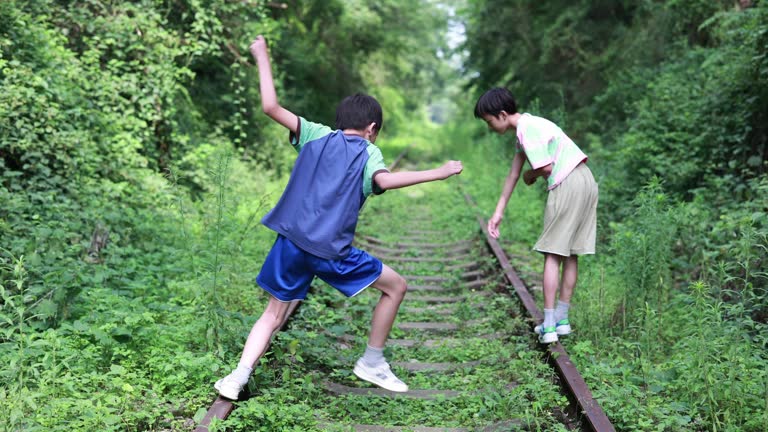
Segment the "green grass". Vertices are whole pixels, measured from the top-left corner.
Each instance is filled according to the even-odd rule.
[[[83,265],[76,256],[80,241],[52,228],[45,234],[61,240],[45,254],[16,256],[5,250],[0,255],[3,332],[0,359],[5,365],[0,390],[0,422],[8,430],[184,430],[200,418],[215,395],[211,384],[236,364],[245,337],[266,304],[266,296],[253,281],[275,235],[257,222],[278,198],[286,178],[275,179],[240,162],[211,156],[209,178],[220,180],[195,201],[161,176],[143,179],[140,189],[157,198],[125,210],[111,209],[110,220],[116,224],[101,264]],[[761,258],[764,235],[757,220],[737,211],[719,221],[714,232],[720,249],[702,254],[709,270],[697,272],[706,280],[692,280],[674,269],[695,267],[677,255],[681,237],[697,240],[695,203],[682,208],[651,186],[633,202],[635,216],[620,222],[601,223],[597,256],[580,260],[580,277],[571,312],[576,332],[562,341],[602,407],[620,430],[759,430],[768,422],[765,324],[759,321],[764,274],[753,270]],[[350,300],[320,283],[299,310],[288,331],[279,334],[250,382],[254,398],[241,403],[227,422],[215,422],[213,430],[311,430],[330,423],[413,424],[480,427],[502,420],[519,419],[537,430],[560,430],[552,413],[565,404],[528,332],[530,325],[507,296],[473,297],[448,316],[432,312],[400,313],[399,321],[433,320],[469,324],[450,337],[465,337],[465,343],[431,348],[389,346],[385,354],[394,361],[480,361],[478,366],[445,374],[399,371],[414,388],[461,388],[464,396],[438,402],[330,397],[322,386],[329,379],[353,386],[366,386],[351,375],[352,365],[364,347],[376,294],[372,290]],[[390,159],[412,143],[408,169],[434,168],[449,159],[462,159],[466,172],[448,180],[385,193],[369,200],[362,212],[359,232],[392,242],[403,239],[406,225],[440,231],[430,242],[446,243],[475,239],[472,252],[490,272],[494,262],[485,258],[476,217],[491,215],[511,160],[512,145],[476,126],[458,124],[417,136],[380,143]],[[508,206],[500,240],[516,268],[531,285],[541,273],[542,258],[530,249],[539,234],[545,196],[544,187],[519,185]],[[459,271],[448,272],[442,264],[390,263],[403,274],[438,275],[453,278],[446,286],[459,293]],[[61,311],[33,301],[55,286],[78,287]],[[425,339],[440,337],[395,329],[391,337]],[[403,308],[422,306],[415,293],[408,294]],[[466,206],[462,192],[470,192],[479,206],[474,209]],[[339,335],[352,335],[353,342],[340,349]],[[76,208],[61,208],[62,215],[76,215]],[[725,251],[734,258],[716,265]],[[24,232],[37,233],[30,221]],[[477,336],[502,334],[492,340]],[[400,255],[416,256],[413,248]],[[674,231],[655,230],[659,224]]]

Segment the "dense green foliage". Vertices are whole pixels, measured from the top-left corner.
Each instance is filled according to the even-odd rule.
[[[741,10],[729,10],[729,3],[694,0],[660,2],[561,2],[561,7],[530,1],[483,1],[471,2],[478,10],[469,22],[467,47],[470,51],[467,67],[479,73],[471,82],[480,90],[495,85],[507,85],[526,107],[536,100],[550,111],[560,108],[568,113],[567,129],[611,164],[611,174],[602,189],[624,202],[656,174],[664,179],[666,191],[687,198],[714,177],[732,176],[732,180],[743,187],[748,180],[765,173],[768,154],[768,132],[765,127],[768,102],[768,67],[765,5]],[[610,200],[611,214],[622,217],[621,204]]]
[[[641,188],[657,177],[663,190],[673,200],[686,203],[680,223],[684,241],[672,246],[676,254],[691,255],[690,259],[676,261],[685,271],[706,272],[719,261],[736,262],[732,252],[739,237],[726,238],[719,233],[753,231],[757,239],[764,238],[767,229],[765,175],[768,157],[768,133],[765,128],[768,112],[768,8],[759,2],[745,9],[726,3],[689,0],[660,2],[569,2],[560,9],[521,0],[506,8],[496,1],[471,2],[477,11],[469,21],[467,48],[471,49],[467,66],[479,72],[472,82],[479,90],[495,84],[509,86],[519,97],[522,104],[536,105],[546,112],[568,114],[559,121],[588,150],[600,175],[602,220],[618,223],[633,216],[632,200]],[[757,247],[743,272],[760,271],[765,265],[766,251]],[[756,305],[755,317],[765,321],[766,306]],[[765,296],[765,277],[752,281]],[[513,17],[520,24],[500,31]],[[689,235],[714,232],[715,236]],[[500,13],[510,19],[497,19]]]
[[[308,11],[292,7],[271,17],[267,8],[246,2],[79,2],[64,4],[52,1],[4,2],[0,7],[2,94],[0,161],[3,169],[3,247],[13,256],[25,255],[28,260],[44,260],[55,269],[71,258],[77,266],[81,249],[97,223],[104,223],[116,233],[135,222],[135,216],[124,213],[123,206],[148,217],[168,195],[156,193],[158,174],[173,173],[174,181],[196,194],[210,189],[213,181],[206,167],[217,148],[237,148],[244,159],[285,174],[291,154],[276,142],[282,134],[260,115],[254,69],[243,52],[255,34],[274,35],[277,71],[312,71],[313,76],[342,77],[344,70],[354,70],[355,78],[339,79],[331,89],[303,81],[297,72],[291,75],[292,91],[302,96],[288,99],[287,104],[299,114],[307,113],[332,123],[333,100],[361,88],[363,78],[375,81],[378,75],[364,75],[360,69],[402,70],[414,66],[387,83],[409,82],[411,100],[428,97],[429,62],[388,61],[389,56],[409,43],[402,28],[384,43],[369,34],[377,28],[356,18],[361,13],[382,27],[392,22],[425,32],[440,25],[439,15],[430,14],[428,5],[410,20],[397,4],[377,11],[318,2]],[[296,21],[306,15],[317,21],[306,31],[324,34],[330,41],[343,40],[348,46],[318,51],[313,44],[313,54],[294,50]],[[75,278],[54,291],[34,277],[32,293],[55,298],[53,304],[61,308],[78,289]],[[430,32],[433,45],[422,43],[406,49],[412,56],[428,59],[422,51],[436,49],[441,38]],[[321,25],[321,13],[349,14],[344,27]],[[41,318],[55,317],[56,309],[45,302]],[[329,60],[329,53],[354,53],[356,57]],[[365,65],[372,53],[380,56],[375,64]],[[391,108],[394,119],[405,106]],[[282,14],[298,15],[283,20]]]
[[[651,0],[633,1],[430,0],[406,1],[311,0],[286,2],[210,0],[0,0],[0,363],[0,423],[8,430],[188,430],[212,396],[211,382],[234,363],[243,339],[266,300],[252,280],[274,237],[257,222],[279,195],[294,160],[283,131],[260,113],[256,70],[246,48],[258,33],[268,37],[280,102],[297,114],[332,124],[336,100],[362,90],[378,96],[385,110],[382,146],[390,157],[415,141],[433,163],[449,157],[466,161],[461,180],[489,216],[512,155],[511,136],[489,138],[471,116],[475,96],[490,86],[509,86],[524,109],[553,119],[586,150],[601,187],[598,256],[583,260],[573,313],[578,332],[565,343],[605,410],[620,430],[759,430],[767,424],[768,218],[768,4],[764,1]],[[236,414],[228,427],[239,431],[255,420],[275,428],[302,430],[318,425],[309,400],[320,398],[318,373],[345,373],[349,358],[329,359],[328,341],[312,332],[319,326],[350,325],[359,334],[367,324],[362,303],[347,305],[358,318],[353,325],[332,310],[339,298],[328,294],[308,303],[301,316],[306,325],[279,337],[253,382],[266,390]],[[505,247],[525,250],[538,236],[544,191],[518,186],[502,229]],[[517,402],[543,395],[531,411],[549,410],[559,402],[549,386],[538,384],[503,399],[469,400],[453,407],[471,424],[478,405],[492,417],[518,413]],[[450,200],[438,199],[428,204],[452,209],[441,216],[447,237],[474,231],[473,220]],[[454,7],[466,27],[467,42],[454,54],[446,34]],[[430,110],[458,114],[452,123],[438,129],[428,121]],[[399,214],[410,201],[396,198],[393,204],[369,206],[365,211]],[[378,418],[382,413],[351,399],[348,406],[361,418]],[[526,375],[527,347],[520,347],[509,373]],[[469,357],[508,348],[472,347],[456,355]],[[107,246],[95,244],[94,233],[109,231]],[[455,58],[464,54],[463,71],[454,74]],[[372,218],[372,225],[392,223],[392,218]],[[406,416],[410,406],[387,408]],[[501,321],[505,305],[492,318]]]
[[[582,266],[574,316],[584,326],[569,350],[585,360],[579,367],[602,384],[593,387],[610,416],[622,430],[760,430],[766,423],[766,322],[768,318],[768,179],[768,131],[768,6],[763,2],[717,2],[690,0],[626,2],[552,2],[469,0],[467,68],[475,73],[468,84],[478,92],[492,86],[507,86],[517,95],[522,108],[556,120],[587,152],[600,186],[599,234],[601,238],[597,259]],[[493,209],[493,195],[485,205]],[[622,384],[605,385],[615,379]]]
[[[239,349],[240,337],[228,333],[230,321],[239,335],[245,327],[240,317],[249,311],[241,293],[253,293],[252,274],[231,270],[257,267],[269,245],[268,232],[258,228],[258,220],[278,193],[293,160],[283,132],[260,114],[256,73],[246,47],[258,33],[271,42],[279,84],[290,83],[292,91],[277,90],[296,113],[332,121],[333,101],[350,92],[365,90],[393,93],[387,100],[389,131],[403,126],[405,99],[394,89],[407,82],[411,99],[429,98],[430,70],[439,71],[440,62],[427,54],[441,47],[442,38],[432,30],[442,25],[441,13],[430,2],[390,2],[372,9],[365,5],[320,1],[291,4],[284,10],[262,1],[73,1],[36,0],[0,2],[0,317],[3,371],[1,423],[11,429],[140,430],[179,425],[207,402],[214,373]],[[108,233],[108,241],[102,251],[91,238],[95,232]],[[315,71],[316,83],[302,81],[299,71]],[[385,39],[372,36],[389,27],[400,29]],[[416,45],[407,35],[410,29],[426,37]],[[237,313],[224,313],[221,303],[236,304]],[[392,55],[401,49],[414,57],[409,61]],[[343,18],[340,22],[323,20],[329,11]],[[324,50],[315,42],[321,35],[329,45]],[[300,40],[309,43],[302,52],[294,47]],[[317,84],[341,76],[331,87]],[[296,32],[299,21],[307,25],[299,36]],[[225,359],[222,340],[230,343]],[[420,13],[404,13],[409,6]]]

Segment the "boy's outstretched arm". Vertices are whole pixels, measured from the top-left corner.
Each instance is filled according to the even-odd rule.
[[[449,161],[440,167],[434,169],[421,171],[399,172],[392,173],[388,172],[383,172],[376,174],[373,180],[380,188],[385,190],[401,188],[421,183],[445,179],[453,175],[457,175],[461,173],[463,169],[461,161]]]
[[[518,152],[513,159],[509,173],[505,181],[501,195],[499,199],[494,213],[488,221],[487,228],[490,235],[494,238],[498,238],[500,233],[498,228],[503,218],[504,211],[513,192],[520,175],[525,159],[523,152]]]
[[[281,106],[277,99],[266,42],[263,36],[258,35],[250,45],[250,51],[257,64],[259,72],[259,84],[263,111],[271,118],[291,131],[295,133],[298,127],[298,117],[294,114]]]

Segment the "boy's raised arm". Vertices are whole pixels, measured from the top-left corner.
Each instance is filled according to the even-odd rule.
[[[426,182],[445,179],[453,175],[457,175],[461,173],[463,169],[461,161],[450,161],[439,167],[434,169],[421,171],[399,172],[392,173],[388,172],[382,172],[375,175],[374,180],[377,185],[383,190],[395,189]]]
[[[277,99],[266,42],[263,36],[258,35],[250,45],[250,51],[257,64],[259,72],[259,84],[263,111],[271,118],[291,131],[295,133],[298,127],[298,117],[294,114],[281,106]]]

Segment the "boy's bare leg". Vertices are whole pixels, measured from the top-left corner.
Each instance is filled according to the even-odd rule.
[[[554,254],[544,253],[545,257],[543,277],[544,309],[554,309],[555,305],[555,299],[559,284],[560,270],[560,264],[563,257]]]
[[[360,378],[388,390],[396,392],[407,392],[409,387],[393,374],[383,354],[384,345],[389,335],[398,311],[399,307],[403,300],[407,289],[406,279],[384,264],[380,278],[371,285],[382,293],[378,303],[374,309],[370,334],[367,347],[362,357],[356,362],[353,373]]]
[[[577,280],[578,270],[578,256],[574,255],[564,258],[563,262],[561,284],[559,298],[559,300],[566,303],[570,303]]]
[[[266,350],[274,333],[282,327],[288,317],[288,310],[294,310],[298,301],[292,302],[281,302],[271,295],[269,302],[261,316],[253,326],[246,341],[240,361],[240,364],[252,368]]]
[[[374,309],[371,328],[368,345],[375,348],[383,348],[390,332],[397,314],[399,307],[403,300],[407,289],[407,284],[404,278],[388,266],[383,264],[381,276],[371,285],[382,293],[378,303]]]
[[[281,302],[271,295],[270,299],[264,311],[252,328],[246,341],[238,366],[230,374],[216,382],[214,386],[221,396],[234,400],[238,398],[241,391],[247,383],[256,363],[266,350],[274,333],[282,327],[288,317],[290,311],[294,310],[299,301],[287,302]]]
[[[554,313],[554,319],[556,323],[556,330],[558,335],[566,335],[571,333],[571,328],[569,318],[570,301],[577,281],[578,265],[578,257],[575,255],[562,258],[562,273],[560,283],[559,301],[557,303]]]
[[[545,253],[545,258],[543,276],[544,306],[543,312],[544,318],[542,324],[535,327],[534,329],[539,335],[539,341],[542,343],[551,343],[557,341],[555,311],[555,297],[559,286],[560,270],[560,266],[563,257],[553,254]]]

